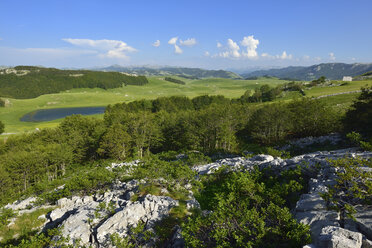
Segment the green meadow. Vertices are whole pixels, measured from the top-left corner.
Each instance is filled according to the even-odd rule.
[[[141,99],[153,99],[164,96],[181,95],[192,97],[203,95],[223,95],[230,98],[240,97],[247,89],[253,89],[264,84],[268,84],[273,87],[279,84],[287,82],[273,78],[265,78],[257,80],[239,80],[216,78],[194,80],[177,78],[187,83],[185,85],[181,85],[165,81],[163,77],[148,77],[149,83],[143,86],[138,86],[130,85],[119,88],[105,90],[97,88],[93,89],[75,89],[53,94],[44,95],[31,99],[7,99],[10,101],[5,108],[0,108],[0,119],[5,125],[5,133],[16,133],[30,131],[40,128],[53,127],[57,126],[61,119],[52,121],[42,122],[21,122],[19,119],[25,114],[35,110],[56,108],[73,107],[103,106],[123,102],[128,102]],[[99,118],[103,115],[97,115]]]
[[[239,80],[216,78],[212,78],[197,80],[193,80],[175,77],[185,82],[185,85],[176,84],[171,82],[165,81],[163,77],[148,77],[149,83],[143,86],[138,86],[130,85],[108,90],[98,89],[75,89],[53,94],[44,95],[31,99],[9,99],[6,108],[0,108],[0,119],[5,125],[5,133],[15,133],[31,131],[37,128],[55,127],[62,119],[44,122],[21,122],[19,119],[25,114],[35,110],[56,108],[73,107],[103,106],[123,102],[128,102],[141,99],[153,99],[164,96],[181,95],[192,97],[203,95],[223,95],[229,98],[235,98],[239,97],[248,89],[252,90],[262,85],[267,84],[273,87],[288,82],[274,78],[261,78],[257,80]],[[372,81],[358,81],[356,82],[351,82],[343,86],[315,87],[305,91],[307,96],[318,96],[344,92],[355,91],[359,89]],[[344,103],[349,104],[358,94],[351,94],[332,97],[335,104]],[[96,115],[101,119],[103,115]]]

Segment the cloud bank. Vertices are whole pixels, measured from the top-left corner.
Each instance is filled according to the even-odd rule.
[[[64,38],[62,40],[76,46],[94,49],[100,52],[100,56],[103,57],[112,58],[127,59],[128,57],[127,53],[135,52],[138,50],[128,45],[124,42],[119,40],[109,40],[105,39],[101,40],[81,39]]]
[[[181,40],[180,41],[180,45],[183,46],[188,46],[190,47],[196,45],[196,43],[197,43],[195,38],[191,38],[184,40],[185,41]]]

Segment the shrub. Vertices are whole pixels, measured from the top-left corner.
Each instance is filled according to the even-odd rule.
[[[354,205],[372,205],[372,184],[371,180],[372,176],[372,171],[363,169],[360,167],[365,167],[372,168],[372,161],[365,160],[358,158],[345,158],[343,159],[329,161],[331,166],[337,168],[337,173],[336,184],[329,186],[329,191],[321,195],[325,200],[331,202],[332,208],[338,211],[340,214],[341,225],[343,228],[346,217],[353,218],[353,214],[355,211]]]
[[[182,234],[188,247],[299,247],[310,242],[309,227],[299,223],[293,218],[289,210],[286,206],[287,202],[285,198],[294,192],[298,192],[303,186],[295,180],[299,178],[297,174],[290,175],[280,182],[270,176],[266,177],[258,171],[254,171],[250,173],[239,172],[226,174],[222,170],[220,172],[205,179],[203,189],[200,193],[196,195],[203,208],[207,207],[208,209],[214,211],[207,215],[196,214],[188,219],[182,226]]]
[[[343,118],[344,130],[347,133],[354,131],[359,133],[368,138],[372,138],[372,86],[368,88],[362,88],[362,92],[356,101],[352,105],[349,111],[347,111],[344,120]]]

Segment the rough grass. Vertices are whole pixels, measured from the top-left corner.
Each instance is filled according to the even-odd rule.
[[[25,237],[38,231],[38,228],[44,223],[45,219],[38,219],[39,216],[46,214],[55,208],[41,208],[33,212],[28,213],[18,216],[13,224],[9,226],[2,226],[0,229],[0,236],[2,239],[0,242],[0,246],[3,244],[7,244],[16,242],[16,238]]]

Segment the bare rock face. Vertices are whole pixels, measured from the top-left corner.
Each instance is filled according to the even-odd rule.
[[[343,228],[331,226],[328,226],[323,228],[318,241],[318,247],[321,248],[361,248],[362,246],[362,234],[357,232],[353,232]]]
[[[86,205],[85,205],[77,210],[74,214],[67,218],[62,224],[62,235],[71,239],[69,244],[73,244],[79,242],[83,245],[88,245],[91,240],[92,228],[94,223],[95,215],[98,205],[98,202],[92,202]]]
[[[171,208],[178,205],[178,201],[174,200],[170,197],[160,196],[146,195],[146,197],[138,202],[134,202],[130,204],[105,221],[97,230],[97,240],[99,244],[104,246],[108,244],[110,239],[110,235],[117,233],[121,236],[125,236],[129,230],[130,226],[136,226],[139,221],[143,221],[146,225],[145,228],[148,229],[152,227],[156,222],[160,220],[168,214]]]

